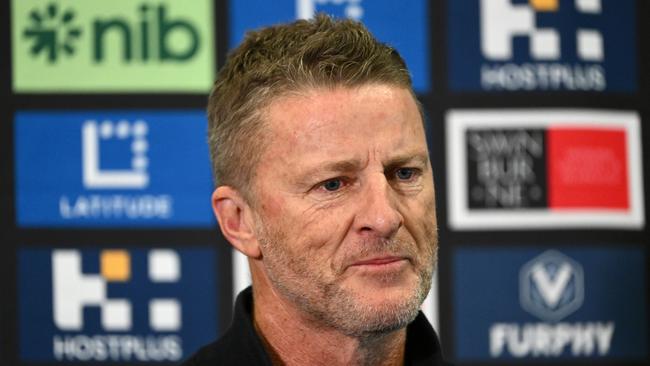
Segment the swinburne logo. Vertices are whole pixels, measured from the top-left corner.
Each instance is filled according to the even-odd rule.
[[[138,89],[137,82],[143,82],[141,89],[153,88],[154,84],[163,87],[173,78],[167,71],[179,72],[191,76],[188,71],[200,72],[208,78],[212,75],[203,73],[212,63],[212,39],[209,15],[211,4],[206,1],[194,1],[179,7],[175,1],[166,1],[153,3],[121,0],[95,2],[91,4],[79,0],[55,1],[26,1],[13,1],[14,31],[14,86],[16,91],[51,88],[67,77],[69,85],[58,85],[63,89],[87,90],[93,85],[79,79],[90,78],[99,90]],[[132,73],[151,71],[157,70],[157,80],[148,81],[142,76],[131,82],[126,78]],[[28,72],[44,73],[49,71],[50,80],[39,80],[29,76]],[[193,80],[188,80],[178,88],[197,88]]]
[[[460,66],[452,72],[452,85],[459,89],[506,90],[570,90],[581,91],[634,90],[634,60],[626,60],[619,52],[625,53],[627,58],[634,58],[634,1],[582,0],[565,1],[553,0],[530,0],[526,2],[509,0],[483,0],[479,2],[462,0],[451,5],[452,66],[456,63],[477,69],[460,70]],[[474,26],[466,26],[468,18],[476,22]],[[617,73],[624,72],[631,77],[621,78]],[[471,74],[463,76],[462,72]]]
[[[180,290],[201,275],[193,269],[192,265],[208,265],[208,272],[214,270],[208,251],[164,249],[136,250],[115,249],[89,250],[69,249],[22,251],[20,266],[48,264],[45,268],[21,268],[21,274],[26,277],[21,279],[21,353],[23,360],[46,361],[92,361],[147,362],[178,361],[198,346],[196,339],[188,335],[196,330],[197,316],[203,316],[214,325],[214,309],[207,308],[214,305],[214,298],[197,299],[203,292],[191,294]],[[37,282],[31,287],[42,288],[50,283],[51,306],[40,297],[33,297],[29,282]],[[51,267],[51,281],[39,273],[41,278],[34,275]],[[215,331],[208,326],[206,330],[197,330],[204,339]],[[207,294],[214,294],[214,289],[208,287]],[[205,300],[209,305],[194,304]],[[198,259],[201,263],[187,263]],[[208,258],[197,259],[202,255]]]
[[[500,357],[506,355],[517,358],[535,356],[556,357],[561,355],[568,349],[572,356],[605,356],[609,353],[615,329],[614,321],[602,322],[560,322],[565,318],[582,307],[584,299],[584,278],[582,265],[556,250],[548,250],[524,265],[520,272],[520,302],[523,309],[541,319],[543,323],[494,323],[490,329],[490,353],[492,357]]]
[[[450,191],[449,200],[451,225],[456,228],[485,229],[534,227],[539,228],[562,227],[609,227],[636,228],[644,226],[643,187],[641,168],[641,146],[638,115],[634,113],[579,110],[481,110],[477,111],[452,111],[447,115],[448,166],[453,167],[448,175]]]

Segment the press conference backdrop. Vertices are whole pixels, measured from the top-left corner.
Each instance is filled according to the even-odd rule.
[[[441,335],[446,356],[459,365],[569,364],[648,365],[648,242],[647,215],[649,119],[649,2],[628,0],[278,0],[272,1],[146,0],[7,0],[0,5],[1,155],[0,364],[161,364],[178,362],[220,334],[229,323],[234,294],[248,282],[245,263],[232,252],[219,233],[209,204],[212,185],[206,138],[205,104],[208,92],[228,50],[240,42],[246,30],[324,12],[363,21],[378,38],[397,47],[412,71],[414,88],[425,109],[436,186],[441,245],[437,278],[424,310]]]

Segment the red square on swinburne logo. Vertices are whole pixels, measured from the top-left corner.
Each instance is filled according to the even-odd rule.
[[[572,127],[562,128],[552,127],[547,130],[548,205],[552,209],[583,209],[598,208],[628,210],[630,206],[629,199],[628,168],[626,150],[626,134],[624,129],[607,129]]]

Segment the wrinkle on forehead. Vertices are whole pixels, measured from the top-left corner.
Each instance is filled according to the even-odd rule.
[[[370,137],[363,132],[375,127],[390,131],[390,141],[376,141],[383,146],[377,146],[375,150],[381,150],[386,142],[390,142],[392,148],[398,148],[405,144],[422,130],[421,119],[417,106],[410,93],[406,90],[387,85],[371,85],[353,88],[341,87],[333,89],[312,89],[299,94],[292,94],[278,98],[266,109],[267,120],[271,122],[271,128],[276,146],[285,148],[295,154],[307,154],[317,151],[335,155],[344,147],[360,139],[366,139]],[[392,108],[376,109],[377,102],[384,100]],[[360,108],[349,110],[350,102],[355,103]],[[417,123],[410,123],[409,119],[417,119]],[[366,158],[366,156],[360,156],[356,158]],[[404,93],[409,97],[404,99]]]

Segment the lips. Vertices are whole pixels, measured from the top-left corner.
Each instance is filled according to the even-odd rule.
[[[377,266],[386,265],[397,262],[402,261],[407,259],[405,257],[391,256],[383,256],[381,257],[376,257],[365,259],[360,260],[353,263],[352,266]]]

